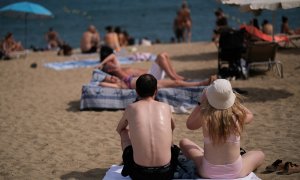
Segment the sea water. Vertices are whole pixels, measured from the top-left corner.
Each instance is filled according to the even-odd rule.
[[[12,32],[17,40],[21,41],[24,45],[25,37],[27,37],[27,48],[31,45],[38,47],[46,47],[45,33],[48,31],[49,27],[53,27],[59,34],[61,39],[68,43],[73,47],[79,47],[81,35],[87,28],[91,24],[95,25],[103,38],[105,34],[105,27],[110,25],[115,26],[119,26],[133,37],[138,40],[146,37],[152,41],[159,40],[163,43],[168,43],[174,35],[172,27],[176,12],[181,6],[182,0],[30,0],[33,2],[40,4],[50,10],[53,14],[55,18],[45,19],[28,19],[25,27],[25,20],[21,18],[6,17],[0,16],[0,37],[3,38],[7,32]],[[210,41],[215,24],[215,19],[214,12],[217,8],[221,7],[228,18],[229,25],[233,27],[238,28],[241,23],[248,23],[252,17],[256,17],[251,13],[245,13],[240,11],[238,7],[226,5],[223,5],[216,0],[187,0],[188,4],[191,11],[191,15],[193,24],[192,29],[192,41]],[[268,19],[271,23],[274,16],[274,24],[276,33],[280,31],[281,16],[284,15],[288,17],[291,28],[300,27],[300,8],[286,10],[278,10],[274,12],[265,10],[257,17],[260,24],[264,19]],[[0,0],[0,8],[12,3],[19,2],[10,0]]]

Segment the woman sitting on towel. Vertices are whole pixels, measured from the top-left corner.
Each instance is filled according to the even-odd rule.
[[[127,77],[122,79],[122,80],[115,76],[111,75],[107,75],[102,82],[99,83],[100,86],[116,88],[125,89],[135,89],[136,85],[136,81],[138,78],[139,77],[127,76]],[[181,80],[172,80],[166,79],[162,80],[158,80],[157,83],[158,88],[177,87],[182,87],[201,86],[207,86],[213,82],[215,79],[216,81],[216,76],[212,76],[208,79],[203,81],[195,82],[189,82]]]
[[[148,73],[153,75],[157,80],[163,79],[165,73],[173,80],[183,80],[184,78],[176,73],[176,72],[172,66],[169,57],[167,53],[162,53],[158,55],[154,58],[155,60],[152,65],[151,69],[148,70],[139,68],[121,67],[120,63],[117,57],[114,53],[113,49],[107,46],[102,46],[100,52],[100,60],[101,62],[98,68],[103,70],[105,72],[116,76],[121,79],[127,78],[128,75],[136,77],[139,77],[140,75]]]
[[[188,139],[182,139],[180,142],[181,149],[185,156],[194,161],[197,168],[197,172],[201,177],[208,178],[234,179],[244,177],[260,166],[263,162],[265,156],[262,151],[249,151],[241,156],[240,153],[240,137],[244,128],[244,124],[252,122],[253,114],[244,106],[241,103],[240,97],[235,93],[233,92],[230,81],[223,79],[216,80],[209,86],[204,91],[198,106],[193,110],[186,123],[188,129],[195,130],[202,127],[204,139],[204,150],[195,143]]]

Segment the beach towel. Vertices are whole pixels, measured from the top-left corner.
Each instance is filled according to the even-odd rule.
[[[148,73],[151,74],[158,80],[164,79],[166,74],[164,70],[155,62],[153,62],[150,69],[149,69]]]
[[[113,88],[98,86],[98,85],[104,78],[107,74],[99,69],[95,69],[92,74],[92,78],[89,84],[82,85],[82,90],[80,104],[80,109],[83,110],[108,109],[125,109],[127,106],[135,101],[137,97],[137,95],[134,89],[121,89]],[[157,94],[157,98],[160,102],[164,102],[170,105],[174,113],[188,113],[196,106],[201,93],[206,86],[196,86],[194,87],[189,87],[167,88],[160,88]]]
[[[79,68],[94,67],[98,65],[99,63],[99,59],[87,59],[83,60],[75,60],[60,62],[53,62],[44,64],[45,67],[50,68],[56,70],[65,70]],[[134,62],[135,61],[132,61],[128,58],[124,57],[120,57],[122,58],[119,58],[120,64],[130,64]]]
[[[178,166],[174,174],[174,179],[203,179],[196,174],[196,167],[193,161],[192,160],[188,160],[183,154],[180,154],[178,158],[178,162],[179,161],[181,165],[185,170]],[[121,165],[112,165],[108,170],[105,175],[103,179],[104,180],[130,180],[131,178],[129,176],[125,177],[122,176],[121,173],[123,166]],[[235,180],[259,180],[261,179],[254,174],[256,173],[251,172],[249,175],[243,178],[238,178]]]
[[[94,67],[98,65],[99,63],[99,59],[97,58],[90,58],[92,59],[77,60],[73,60],[61,62],[57,62],[45,63],[44,66],[55,70],[67,70],[71,69],[80,68]],[[136,53],[133,55],[124,55],[118,54],[117,57],[121,65],[122,64],[131,64],[140,61],[155,61],[157,56],[151,53]],[[77,58],[78,54],[76,57]]]
[[[264,41],[273,42],[273,37],[269,35],[264,33],[255,27],[253,26],[245,25],[240,26],[241,30],[242,29],[244,28],[249,34],[253,35],[258,38],[264,40]],[[285,35],[275,35],[274,38],[275,42],[288,42],[289,40],[287,36]]]

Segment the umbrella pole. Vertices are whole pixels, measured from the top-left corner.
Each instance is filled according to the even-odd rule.
[[[276,17],[275,12],[274,10],[272,13],[272,20],[273,28],[272,37],[272,41],[275,42],[275,37],[274,36],[276,28],[275,18],[276,19],[275,15]]]
[[[27,19],[28,13],[25,13],[25,46],[24,46],[26,50],[27,46]]]

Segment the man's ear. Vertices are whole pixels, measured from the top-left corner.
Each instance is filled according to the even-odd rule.
[[[156,97],[158,92],[158,89],[156,89],[154,95],[154,97]]]
[[[135,90],[135,91],[138,97],[140,97],[140,96],[136,89]]]

